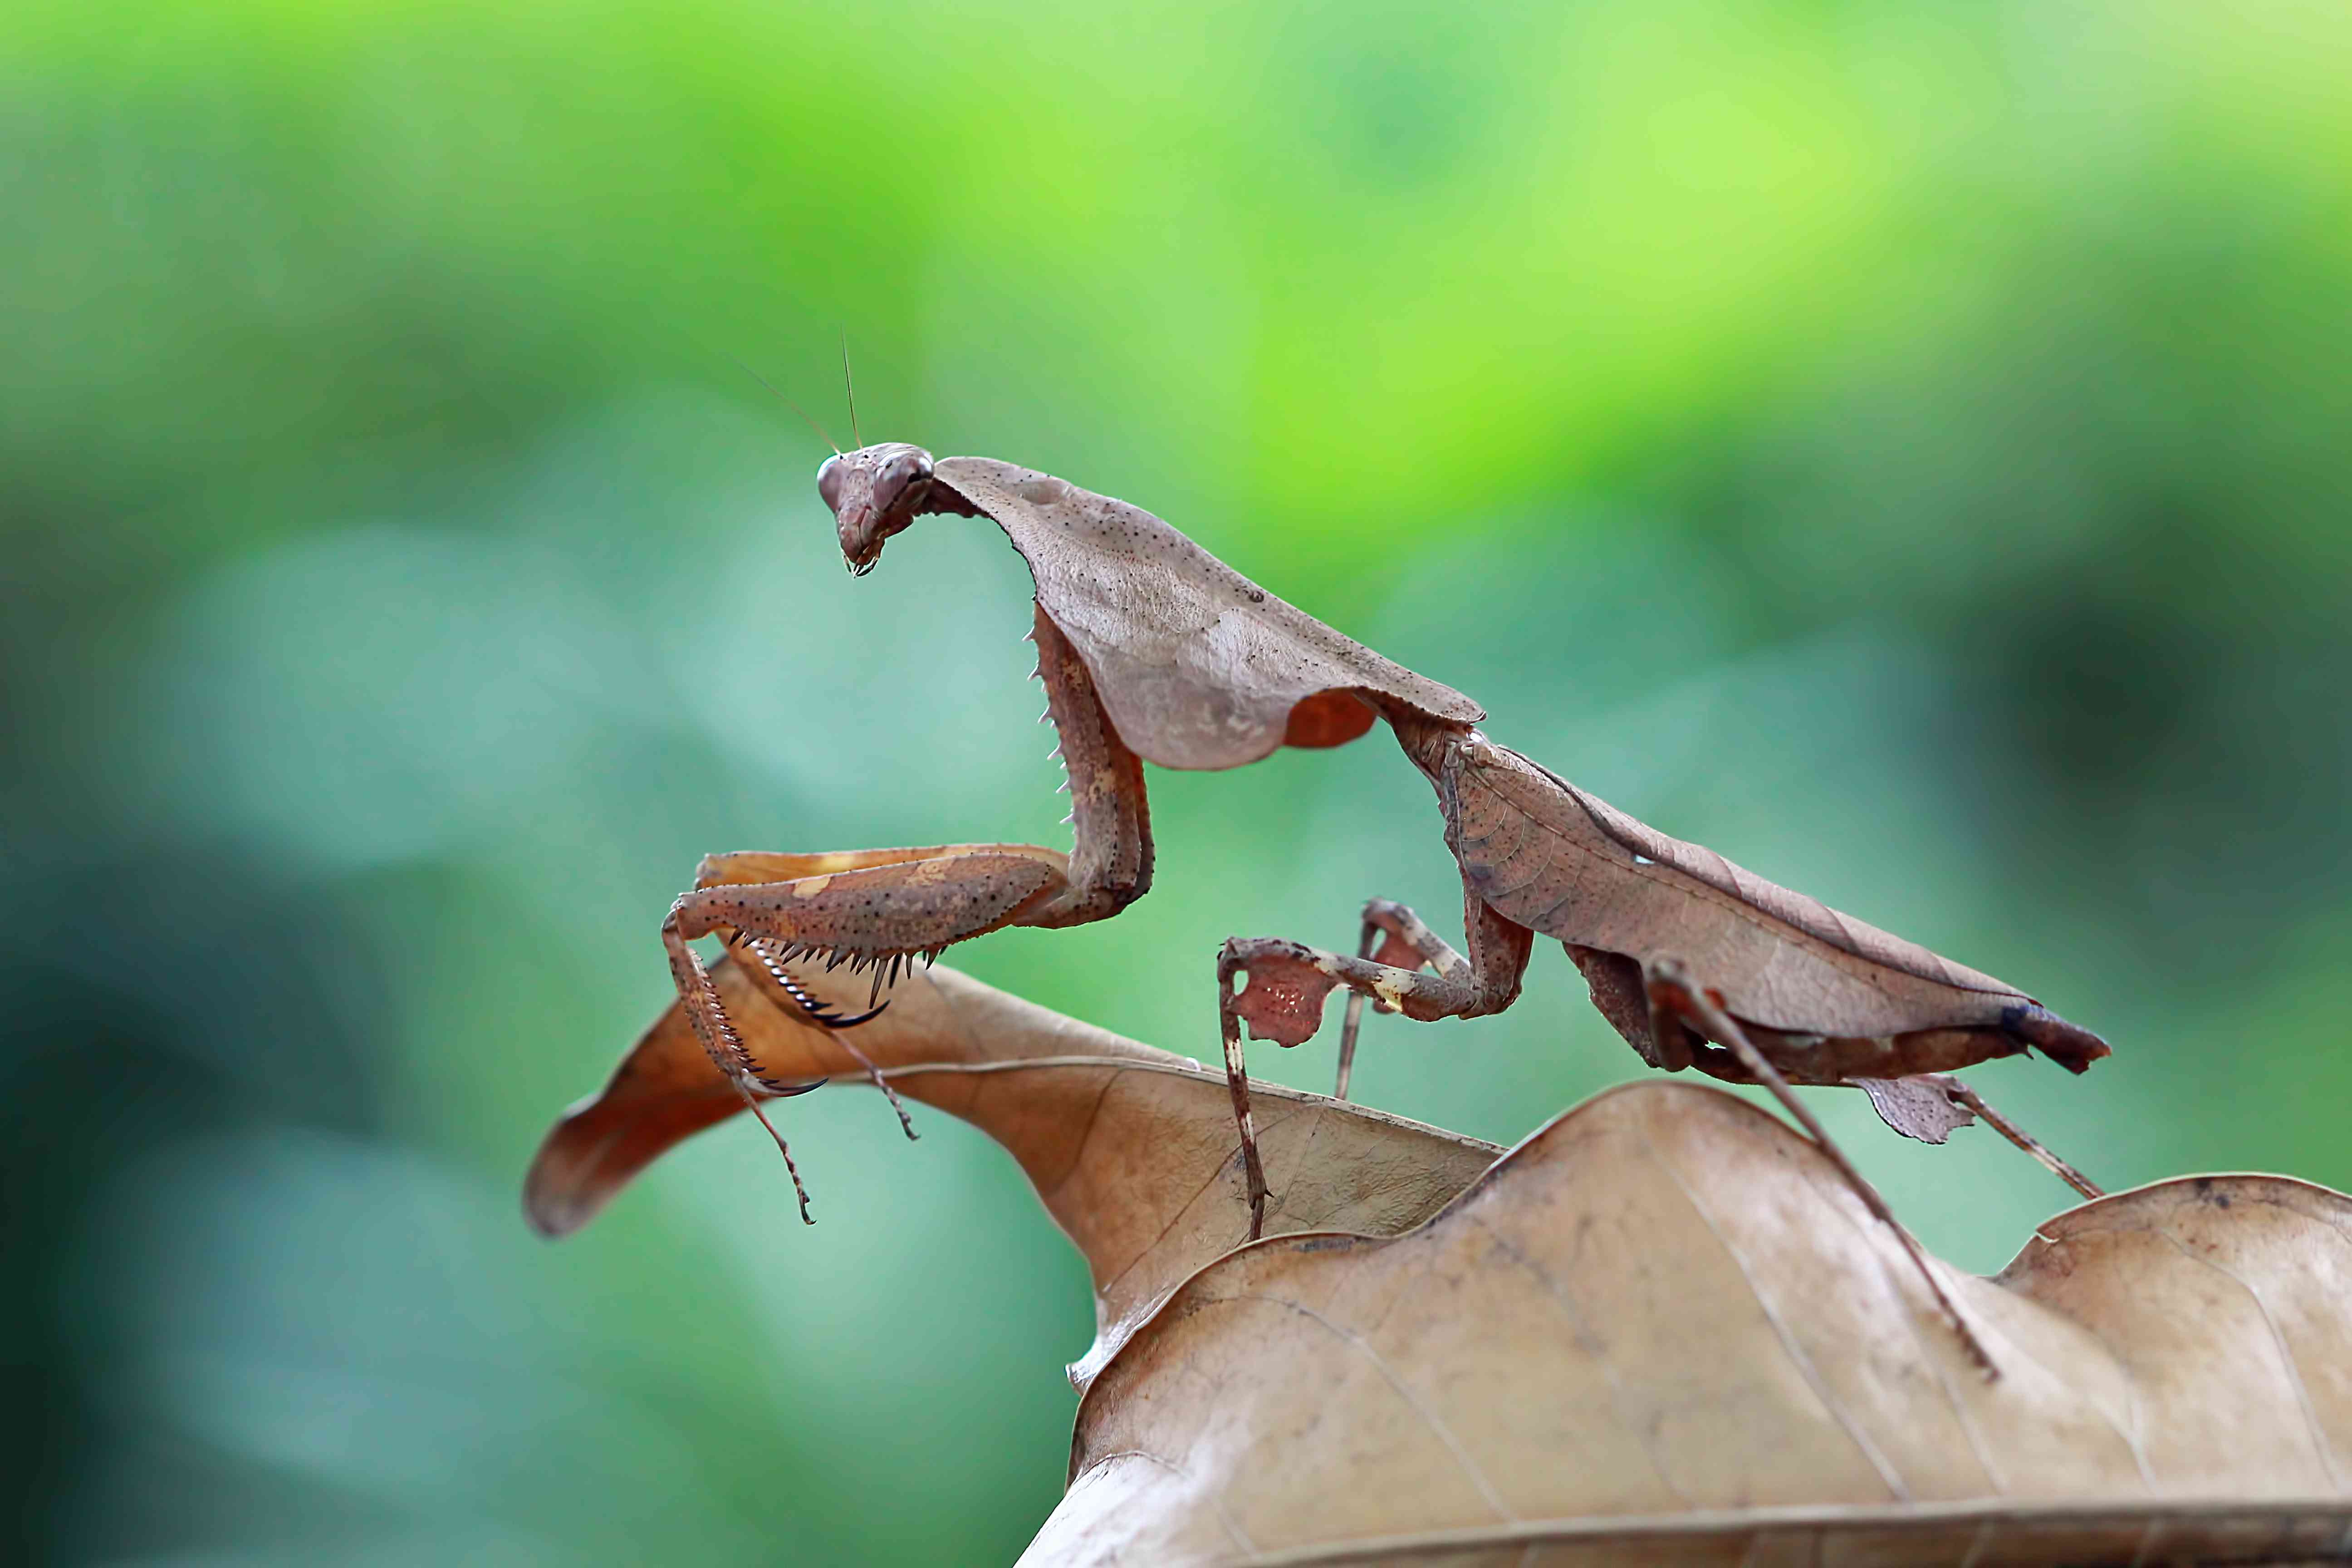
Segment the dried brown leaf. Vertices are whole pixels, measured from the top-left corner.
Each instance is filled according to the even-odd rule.
[[[847,1035],[903,1095],[973,1122],[1013,1154],[1057,1222],[1087,1258],[1097,1292],[1098,1340],[1071,1374],[1082,1386],[1160,1300],[1197,1268],[1244,1241],[1249,1219],[1223,1073],[1035,1005],[941,966],[902,979],[883,1015]],[[1276,1195],[1267,1219],[1270,1234],[1330,1227],[1393,1235],[1425,1219],[1494,1162],[1499,1147],[1321,1096],[1258,1085],[1260,1144]],[[745,1110],[738,1091],[714,1070],[676,1004],[638,1041],[601,1093],[572,1107],[548,1134],[525,1182],[525,1213],[542,1234],[561,1237],[585,1224],[646,1164],[677,1142]],[[726,958],[711,973],[730,1015],[767,1078],[865,1080],[865,1069],[833,1033],[810,1026],[768,979]],[[796,964],[810,990],[845,1003],[864,1000],[865,983]],[[783,1122],[822,1110],[821,1097],[786,1102]],[[810,1172],[822,1204],[824,1173]]]
[[[1513,1152],[1316,1096],[1260,1085],[1278,1237],[1235,1251],[1247,1215],[1222,1076],[940,970],[901,983],[890,1011],[852,1037],[908,1096],[971,1120],[1006,1144],[1094,1269],[1100,1335],[1073,1373],[1083,1391],[1067,1495],[1023,1561],[1042,1568],[1120,1563],[2122,1563],[2323,1561],[2352,1556],[2352,1199],[2290,1179],[2255,1174],[2187,1178],[2105,1198],[2050,1220],[1997,1279],[1941,1272],[2003,1372],[1989,1384],[1969,1367],[1900,1250],[1810,1142],[1746,1102],[1690,1084],[1630,1085],[1569,1112]],[[740,1110],[674,1007],[640,1041],[606,1089],[551,1131],[527,1189],[533,1221],[552,1234],[577,1227],[662,1148]],[[713,977],[770,1077],[863,1078],[841,1040],[778,1005],[772,982],[722,961]]]
[[[1387,1238],[1325,1235],[1275,1239],[1218,1259],[1185,1283],[1099,1374],[1081,1405],[1069,1495],[1023,1560],[1037,1568],[1117,1563],[1958,1563],[2275,1561],[2352,1552],[2352,1199],[2284,1177],[2187,1178],[2105,1198],[2053,1219],[1997,1279],[1942,1271],[2004,1375],[1988,1383],[1972,1371],[1898,1248],[1811,1142],[1746,1102],[1695,1086],[1647,1083],[1612,1091],[1555,1121],[1418,1230]]]

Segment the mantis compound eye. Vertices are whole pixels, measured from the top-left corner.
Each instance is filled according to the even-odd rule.
[[[902,450],[890,456],[875,475],[873,485],[874,502],[886,515],[881,530],[886,536],[902,530],[912,519],[932,483],[932,468],[928,456],[918,451]]]
[[[829,457],[820,465],[816,478],[820,495],[830,510],[838,513],[844,468],[842,457],[837,453]]]

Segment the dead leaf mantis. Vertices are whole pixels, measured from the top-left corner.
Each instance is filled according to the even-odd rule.
[[[1250,1236],[1261,1233],[1265,1200],[1239,1031],[1290,1047],[1312,1037],[1330,991],[1349,989],[1338,1089],[1345,1095],[1363,998],[1418,1020],[1488,1016],[1512,1004],[1538,936],[1561,941],[1603,1016],[1651,1065],[1765,1085],[1822,1145],[1874,1213],[1899,1234],[1977,1359],[1990,1364],[1909,1237],[1790,1089],[1790,1082],[1862,1086],[1897,1131],[1936,1141],[1977,1112],[2086,1194],[2098,1190],[1944,1073],[2034,1047],[2078,1073],[2109,1048],[2016,989],[1754,876],[1708,850],[1663,835],[1480,733],[1478,704],[1375,653],[1260,588],[1148,511],[1017,465],[883,442],[827,458],[817,478],[852,573],[871,571],[888,539],[925,514],[986,516],[1005,530],[1037,585],[1033,637],[1073,797],[1073,850],[988,843],[830,855],[713,857],[664,927],[679,990],[707,1050],[751,1097],[782,1090],[730,1053],[730,1026],[685,940],[730,931],[764,963],[802,953],[875,970],[877,988],[901,963],[1008,925],[1062,927],[1111,917],[1149,889],[1153,855],[1140,763],[1217,770],[1256,761],[1284,744],[1322,748],[1355,739],[1381,718],[1434,790],[1464,887],[1467,953],[1454,950],[1406,907],[1376,898],[1363,907],[1363,942],[1353,956],[1271,937],[1229,940],[1217,963],[1223,1042],[1253,1216]]]
[[[1467,721],[1481,715],[1469,700],[1401,668],[1259,590],[1159,521],[1129,508],[1135,521],[1134,548],[1166,552],[1165,570],[1146,598],[1121,602],[1128,583],[1057,547],[1052,526],[1019,532],[1041,587],[1032,635],[1072,798],[1073,851],[1015,844],[972,844],[806,855],[744,853],[709,857],[663,925],[672,974],[690,1023],[712,1060],[751,1104],[800,1089],[764,1078],[731,1024],[689,940],[720,932],[782,983],[782,963],[811,954],[874,973],[877,994],[905,963],[1008,925],[1064,927],[1111,917],[1150,889],[1153,854],[1140,762],[1217,769],[1256,760],[1282,744],[1335,745],[1367,731],[1374,713],[1355,692],[1380,692]],[[934,461],[918,448],[893,443],[837,455],[820,471],[820,491],[840,517],[845,555],[853,571],[870,569],[885,539],[922,510],[979,513],[952,484],[934,484]],[[1001,472],[1035,499],[1079,495],[1058,480],[983,459],[949,459]],[[864,1019],[835,1016],[796,987],[793,995],[813,1021],[841,1032]],[[1185,641],[1187,628],[1216,621],[1226,605],[1248,609],[1206,642]],[[1138,633],[1172,643],[1170,661],[1129,645]],[[1260,1215],[1264,1185],[1252,1135],[1250,1158]],[[864,517],[879,531],[852,546]]]

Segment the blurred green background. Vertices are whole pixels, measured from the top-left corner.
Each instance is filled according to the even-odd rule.
[[[1990,1094],[2107,1184],[2254,1166],[2350,1187],[2346,783],[2352,774],[2352,14],[2329,5],[1779,4],[1635,0],[1564,6],[574,4],[17,1],[0,15],[0,633],[6,1407],[28,1557],[39,1563],[1004,1563],[1058,1498],[1073,1401],[1059,1370],[1091,1337],[1084,1274],[1003,1155],[935,1113],[911,1147],[871,1093],[844,1089],[785,1109],[822,1223],[803,1230],[765,1139],[739,1123],[678,1151],[583,1236],[551,1247],[522,1228],[516,1185],[547,1121],[594,1084],[668,993],[655,928],[703,850],[1063,837],[1026,658],[1027,577],[992,527],[930,519],[853,585],[810,482],[820,445],[730,360],[739,356],[841,429],[836,331],[856,354],[864,434],[1016,459],[1150,507],[1290,599],[1490,707],[1488,731],[1658,825],[2024,986],[2118,1046],[2087,1079],[2015,1061],[1977,1075]],[[1459,899],[1425,786],[1380,736],[1222,775],[1154,773],[1158,889],[1108,925],[988,938],[950,961],[1036,999],[1192,1056],[1214,1052],[1213,947],[1234,932],[1349,942],[1362,896],[1402,896],[1458,932]],[[1547,947],[1517,1009],[1480,1024],[1371,1024],[1360,1091],[1373,1103],[1505,1141],[1639,1068]],[[1852,1095],[1814,1097],[1930,1245],[1989,1270],[2069,1194],[1981,1131],[1934,1150],[1886,1135]],[[1335,1033],[1257,1069],[1324,1084]]]

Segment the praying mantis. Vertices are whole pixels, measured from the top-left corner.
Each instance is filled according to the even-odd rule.
[[[1257,1151],[1240,1032],[1290,1047],[1313,1037],[1330,992],[1348,990],[1338,1089],[1344,1098],[1364,1001],[1421,1021],[1493,1015],[1513,1004],[1538,938],[1560,941],[1602,1016],[1650,1066],[1764,1085],[1822,1145],[1874,1213],[1901,1237],[1971,1355],[1990,1373],[1992,1364],[1907,1233],[1789,1086],[1858,1085],[1896,1130],[1936,1142],[1977,1113],[2091,1196],[2099,1191],[1947,1074],[1984,1060],[2036,1050],[2079,1074],[2110,1047],[2013,987],[1752,875],[1708,849],[1664,836],[1480,732],[1484,710],[1468,697],[1396,664],[1259,587],[1149,511],[1019,465],[887,442],[834,454],[816,476],[852,574],[871,572],[888,540],[925,514],[990,518],[1003,529],[1033,572],[1038,668],[1073,796],[1071,850],[999,842],[806,855],[739,854],[709,858],[663,927],[685,1010],[711,1058],[751,1101],[798,1089],[760,1076],[688,941],[727,936],[783,981],[780,963],[810,955],[874,972],[874,998],[903,964],[1008,925],[1059,928],[1109,918],[1149,891],[1154,858],[1142,765],[1223,770],[1259,760],[1282,746],[1339,746],[1383,721],[1433,791],[1464,889],[1466,952],[1454,950],[1406,906],[1372,898],[1353,955],[1268,937],[1228,940],[1216,963],[1221,1034],[1251,1206],[1251,1239],[1262,1232],[1267,1191]],[[845,1031],[872,1014],[844,1016],[791,987],[814,1021]]]

